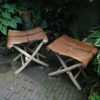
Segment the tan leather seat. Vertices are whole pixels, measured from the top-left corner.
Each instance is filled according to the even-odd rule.
[[[25,31],[14,30],[10,30],[9,29],[8,34],[7,47],[10,48],[15,44],[20,44],[26,42],[34,41],[35,39],[35,41],[38,40],[36,41],[44,39],[48,41],[48,39],[44,30],[40,27],[38,27]]]
[[[81,62],[85,65],[87,65],[96,53],[97,52],[97,48],[96,48],[93,46],[85,42],[81,42],[78,40],[72,38],[66,35],[65,35],[61,36],[61,37],[57,39],[48,46],[48,48],[55,52],[56,52],[62,55],[71,57]]]

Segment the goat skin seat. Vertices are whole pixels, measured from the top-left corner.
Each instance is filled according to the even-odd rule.
[[[46,33],[41,27],[37,27],[32,29],[24,31],[13,30],[9,30],[8,33],[7,47],[9,48],[13,47],[14,44],[20,44],[25,42],[29,42],[37,40],[38,41],[39,40],[46,39],[48,41],[46,34]]]
[[[79,41],[80,40],[74,39],[66,35],[62,35],[62,36],[55,40],[54,39],[54,43],[53,41],[49,46],[48,44],[48,48],[55,52],[60,54],[61,55],[68,56],[73,58],[81,62],[86,66],[90,61],[95,54],[96,54],[97,50],[97,48],[96,48],[92,45],[88,43]]]

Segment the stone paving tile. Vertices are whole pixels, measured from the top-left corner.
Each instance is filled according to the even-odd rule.
[[[15,63],[15,65],[13,64],[12,68],[13,69],[8,72],[4,73],[0,73],[0,100],[84,100],[82,99],[83,97],[81,91],[78,91],[76,88],[67,76],[68,75],[60,75],[56,77],[48,77],[48,73],[55,69],[51,67],[44,68],[41,66],[37,65],[37,66],[33,64],[27,67],[24,71],[17,75],[14,74],[14,72],[17,68],[18,65],[19,67],[19,63]],[[17,67],[15,68],[14,68],[15,66]]]

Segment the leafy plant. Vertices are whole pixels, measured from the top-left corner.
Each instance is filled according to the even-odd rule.
[[[48,25],[48,29],[49,29],[53,32],[63,33],[67,32],[68,27],[72,21],[74,17],[75,11],[76,13],[77,5],[75,3],[71,2],[68,1],[70,0],[58,0],[60,1],[56,0],[49,0],[45,1],[47,0],[42,0],[41,6],[42,4],[41,9],[42,17],[46,20]]]
[[[89,29],[89,35],[83,40],[85,41],[97,47],[98,47],[98,52],[94,58],[92,62],[92,65],[95,66],[91,68],[92,70],[89,69],[89,73],[92,73],[92,79],[88,80],[87,84],[85,88],[82,90],[88,91],[95,86],[100,84],[100,80],[99,82],[100,78],[99,80],[100,72],[100,48],[99,50],[100,44],[99,40],[100,38],[100,26],[96,26]],[[100,98],[100,93],[98,96],[98,93],[94,92],[93,93],[93,94],[89,96],[89,98],[87,99],[92,100],[99,100]]]
[[[93,94],[89,96],[88,100],[89,99],[90,100],[100,100],[100,94],[99,94],[95,92],[93,92]]]
[[[94,27],[89,30],[91,34],[89,36],[84,39],[84,41],[88,42],[96,46],[96,47],[100,47],[100,26],[95,26],[97,27]],[[93,61],[93,65],[95,66],[94,71],[97,72],[98,75],[100,75],[100,50],[98,50],[98,52],[94,60]]]
[[[77,9],[77,5],[75,3],[71,2],[68,1],[70,0],[40,0],[42,1],[38,0],[19,0],[17,4],[17,7],[19,11],[26,11],[31,10],[32,12],[33,21],[32,22],[34,26],[37,25],[38,25],[44,28],[47,28],[54,32],[64,33],[67,32],[68,28],[68,27],[72,21],[77,10],[75,9]]]
[[[89,92],[92,92],[93,92],[93,87],[96,87],[100,85],[100,82],[98,77],[94,75],[89,75],[91,76],[88,76],[87,80],[83,80],[83,82],[82,82],[84,85],[84,87],[82,91],[84,94],[89,94],[87,93],[91,94],[93,94]],[[93,71],[92,74],[94,74]],[[89,69],[89,71],[90,71],[90,70]],[[91,90],[92,90],[92,91],[91,91]]]
[[[7,35],[7,31],[8,29],[6,28],[10,27],[16,29],[17,28],[17,24],[20,23],[21,23],[21,19],[16,13],[16,5],[14,4],[10,4],[4,3],[6,4],[2,4],[0,8],[0,31],[5,35]]]

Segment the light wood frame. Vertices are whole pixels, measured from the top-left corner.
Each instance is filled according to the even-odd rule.
[[[20,54],[16,56],[13,60],[14,61],[15,61],[19,58],[21,58],[21,60],[22,66],[14,73],[17,74],[18,74],[26,68],[27,66],[32,60],[35,61],[35,62],[40,64],[41,65],[46,66],[50,66],[48,64],[40,60],[38,57],[36,59],[35,57],[37,54],[43,57],[44,56],[38,53],[41,48],[45,42],[46,44],[47,42],[48,41],[44,39],[43,41],[42,39],[42,41],[33,52],[32,55],[31,55],[24,50],[22,49],[18,46],[14,45],[13,47],[20,52]],[[27,60],[24,61],[23,54],[26,58],[27,56]]]
[[[84,71],[82,66],[84,65],[81,63],[75,64],[71,66],[67,66],[67,64],[66,63],[67,61],[65,62],[64,61],[59,54],[55,53],[62,66],[63,67],[61,67],[56,71],[52,72],[47,75],[51,76],[58,75],[64,73],[66,73],[70,78],[74,84],[77,88],[79,90],[81,90],[82,89],[80,85],[77,80],[76,80],[80,73],[82,73],[85,78],[87,78],[87,76]],[[75,68],[79,68],[79,69],[78,73],[74,76],[71,71],[74,69],[77,69]],[[71,60],[72,59],[68,60],[68,62],[71,61]]]

